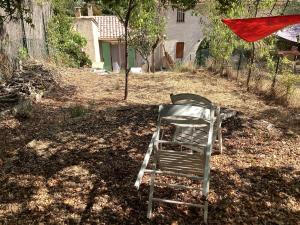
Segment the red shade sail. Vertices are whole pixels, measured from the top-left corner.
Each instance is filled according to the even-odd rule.
[[[286,16],[280,16],[264,17],[258,18],[236,19],[223,19],[222,21],[236,34],[245,41],[250,42],[254,42],[268,36],[273,33],[287,26],[295,24],[300,23],[300,15],[288,15]]]

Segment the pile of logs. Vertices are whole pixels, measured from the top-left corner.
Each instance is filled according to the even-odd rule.
[[[22,71],[17,71],[12,74],[11,78],[2,84],[0,82],[0,112],[6,109],[14,106],[22,101],[20,100],[35,98],[42,95],[44,92],[48,91],[57,84],[56,79],[57,75],[54,71],[46,69],[43,65],[39,64],[27,64],[29,65],[24,65]]]

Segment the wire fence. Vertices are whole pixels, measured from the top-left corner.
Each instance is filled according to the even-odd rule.
[[[293,74],[288,75],[282,72],[280,65],[276,75],[274,71],[270,71],[267,67],[266,63],[262,59],[262,61],[254,63],[253,67],[252,67],[249,85],[249,89],[258,94],[266,98],[266,99],[275,101],[283,105],[287,105],[298,108],[300,107],[300,75],[299,71],[296,67]],[[239,85],[247,86],[247,80],[249,73],[249,60],[245,57],[240,58],[236,57],[232,57],[231,61],[226,63],[222,62],[217,62],[212,58],[208,58],[206,61],[206,66],[213,71],[221,73],[221,75],[225,75],[229,78],[236,81]],[[296,63],[291,61],[291,64]]]
[[[36,59],[47,59],[49,55],[49,49],[47,43],[47,26],[52,14],[52,11],[50,2],[37,3],[34,1],[28,1],[27,4],[29,6],[31,13],[32,24],[29,24],[22,20],[16,21],[9,21],[3,24],[1,28],[0,37],[0,58],[1,62],[0,69],[0,79],[6,77],[9,70],[17,69],[19,65],[19,57],[20,51],[26,49],[29,57]]]

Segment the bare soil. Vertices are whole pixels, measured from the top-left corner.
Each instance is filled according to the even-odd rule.
[[[213,153],[209,202],[209,224],[300,224],[300,126],[299,109],[285,107],[269,104],[256,95],[247,93],[244,88],[237,85],[233,82],[204,71],[193,74],[160,73],[141,75],[131,75],[129,79],[129,100],[123,101],[123,75],[96,75],[85,70],[71,69],[61,69],[61,86],[34,105],[31,118],[19,120],[10,115],[0,119],[0,224],[188,224],[201,224],[203,212],[197,209],[165,204],[154,203],[154,217],[151,221],[146,218],[147,203],[149,188],[146,177],[138,194],[133,186],[153,131],[159,104],[170,103],[169,94],[184,92],[197,93],[210,99],[218,105],[238,111],[238,115],[223,122],[224,151],[222,155],[217,153]],[[165,187],[159,187],[155,189],[154,195],[171,199],[180,199],[191,202],[200,201],[197,193],[175,190]],[[168,178],[167,182],[176,182]]]

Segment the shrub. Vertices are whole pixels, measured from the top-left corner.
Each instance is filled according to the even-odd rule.
[[[175,72],[181,73],[188,72],[193,73],[193,74],[197,72],[197,68],[195,64],[191,62],[181,63],[183,62],[178,62],[174,65],[173,70]]]
[[[72,119],[73,118],[80,117],[86,114],[87,112],[87,108],[85,106],[78,104],[74,104],[76,105],[71,105],[68,109],[69,112]]]
[[[285,90],[285,96],[288,98],[293,94],[296,89],[296,85],[300,83],[300,76],[298,76],[294,74],[289,72],[285,72],[280,78],[280,84],[282,84],[284,86]]]
[[[73,19],[67,15],[62,13],[58,13],[52,17],[48,25],[48,39],[52,57],[53,57],[57,64],[58,63],[65,64],[72,67],[81,67],[86,65],[89,66],[91,65],[91,61],[88,57],[82,50],[82,49],[87,43],[86,39],[77,32],[73,31]]]
[[[28,59],[29,56],[28,51],[26,48],[20,48],[18,51],[18,57],[20,60],[24,60]]]
[[[32,114],[32,110],[33,110],[32,104],[30,100],[25,100],[21,102],[14,108],[14,114],[17,119],[26,119],[31,118]]]

